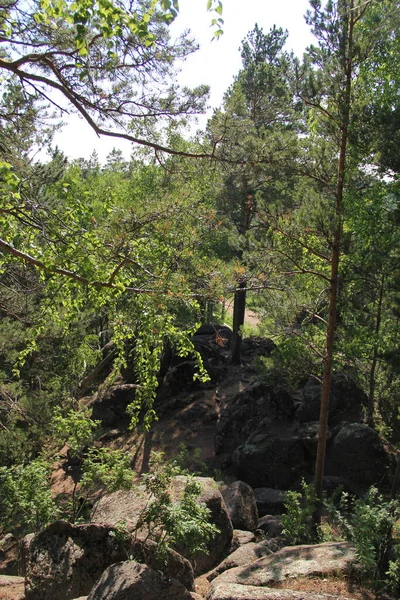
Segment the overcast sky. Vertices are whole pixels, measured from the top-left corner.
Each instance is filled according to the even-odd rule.
[[[181,84],[191,87],[201,84],[207,84],[211,87],[209,115],[213,108],[220,105],[224,93],[241,67],[239,48],[243,39],[256,23],[267,32],[274,24],[289,30],[289,36],[286,48],[291,49],[300,57],[311,40],[311,35],[303,17],[309,7],[308,0],[223,0],[224,35],[219,39],[212,41],[211,14],[206,12],[206,0],[179,0],[180,14],[170,29],[173,36],[189,28],[200,45],[200,50],[188,58],[181,71],[179,80]],[[129,142],[98,138],[87,124],[77,116],[71,116],[63,130],[56,135],[55,142],[70,158],[86,157],[87,159],[95,148],[98,153],[102,162],[113,147],[119,147],[128,158],[132,147]],[[207,116],[200,119],[200,126],[204,126],[207,120]]]

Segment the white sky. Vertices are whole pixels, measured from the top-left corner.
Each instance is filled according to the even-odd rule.
[[[301,56],[306,46],[311,43],[312,39],[309,29],[304,20],[304,15],[309,7],[308,0],[223,0],[224,35],[218,40],[211,41],[213,32],[210,26],[213,15],[206,12],[206,0],[180,0],[180,14],[171,28],[172,36],[189,28],[200,45],[200,50],[188,58],[181,71],[179,78],[180,84],[192,87],[204,83],[211,87],[209,116],[213,107],[220,105],[224,93],[230,85],[241,67],[239,48],[243,39],[256,23],[267,32],[274,24],[289,30],[287,49],[293,49],[296,54]],[[114,146],[121,149],[128,158],[133,145],[127,141],[97,137],[88,124],[74,114],[68,120],[68,124],[55,136],[54,145],[58,145],[70,158],[89,157],[95,148],[102,162]],[[204,126],[207,120],[207,116],[200,118],[199,125]]]

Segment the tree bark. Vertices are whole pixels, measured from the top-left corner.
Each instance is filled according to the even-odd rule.
[[[333,361],[336,324],[340,251],[342,232],[342,209],[349,123],[350,117],[351,90],[353,63],[354,1],[350,1],[347,31],[343,34],[347,37],[345,49],[344,65],[345,85],[343,91],[343,99],[341,107],[342,116],[340,126],[338,170],[335,200],[335,209],[336,223],[332,243],[330,283],[329,313],[326,337],[323,378],[322,383],[319,429],[315,474],[315,490],[317,497],[321,502],[323,489],[323,479],[325,463],[327,432]],[[320,515],[316,515],[319,521]]]

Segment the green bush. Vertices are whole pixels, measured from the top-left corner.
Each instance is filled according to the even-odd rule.
[[[290,491],[286,492],[286,498],[284,503],[285,511],[281,518],[283,529],[283,533],[290,545],[293,545],[316,542],[316,536],[313,527],[313,516],[317,507],[317,500],[313,485],[307,485],[303,479],[301,492]]]
[[[82,465],[82,478],[75,484],[71,500],[67,505],[66,510],[66,517],[74,523],[84,518],[86,510],[100,494],[111,493],[122,489],[126,490],[131,488],[133,484],[134,473],[130,466],[130,461],[129,456],[122,451],[105,448],[90,448],[83,460]]]
[[[157,542],[157,554],[161,563],[165,562],[169,548],[174,544],[179,544],[189,554],[193,554],[198,551],[208,551],[207,545],[219,531],[215,525],[210,522],[210,510],[202,503],[198,502],[198,496],[201,490],[200,484],[174,461],[164,462],[162,453],[153,453],[151,458],[150,471],[144,478],[145,486],[150,500],[140,517],[138,524],[138,529],[144,528],[147,532],[147,538]],[[186,475],[186,479],[181,499],[177,501],[172,498],[170,488],[172,478],[183,473]]]
[[[353,543],[356,549],[358,559],[363,568],[366,579],[392,591],[398,589],[400,582],[400,550],[397,532],[397,521],[400,515],[400,507],[399,502],[394,500],[386,501],[375,487],[371,487],[364,497],[355,499],[344,492],[341,496],[339,506],[335,507],[332,502],[326,504],[330,521],[336,529],[344,538]]]
[[[51,425],[53,433],[59,445],[67,444],[72,454],[76,456],[81,452],[83,448],[91,443],[95,437],[95,430],[97,430],[101,422],[90,419],[91,409],[77,410],[71,410],[64,416],[58,407],[54,413]]]
[[[52,499],[49,478],[51,470],[49,464],[41,459],[36,459],[25,465],[19,465],[12,468],[0,467],[0,487],[1,491],[0,502],[1,523],[2,533],[19,529],[23,533],[30,531],[38,531],[56,518],[58,514],[58,509],[54,500]]]

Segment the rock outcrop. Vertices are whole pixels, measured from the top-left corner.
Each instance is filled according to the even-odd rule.
[[[130,554],[151,567],[158,568],[155,543],[132,538],[128,535],[122,539],[115,535],[112,527],[97,524],[85,525],[73,525],[62,521],[48,527],[34,537],[30,543],[26,577],[26,600],[69,600],[89,593],[95,583],[106,569],[114,563],[124,561]],[[194,577],[190,562],[171,549],[164,570],[165,576],[179,579],[188,590],[193,589]]]
[[[258,512],[253,490],[250,486],[242,481],[236,481],[229,485],[221,487],[221,492],[232,524],[235,529],[251,531],[255,530],[258,525]]]
[[[258,587],[267,587],[274,583],[283,582],[289,578],[313,576],[326,576],[339,573],[346,574],[357,569],[357,561],[355,549],[348,542],[329,542],[322,544],[285,547],[273,554],[261,558],[252,563],[225,571],[214,580],[213,585],[228,584],[235,584]]]
[[[92,588],[86,600],[126,600],[129,598],[134,598],[138,600],[191,600],[191,595],[187,589],[175,579],[166,577],[146,565],[140,564],[134,561],[127,561],[114,564],[107,568]]]

